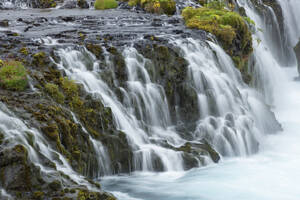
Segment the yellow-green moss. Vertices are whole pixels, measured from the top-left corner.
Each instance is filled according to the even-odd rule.
[[[47,83],[45,86],[45,88],[47,92],[48,93],[49,93],[51,97],[55,99],[58,103],[62,103],[64,102],[64,98],[65,98],[63,94],[63,93],[60,92],[58,86],[54,84],[50,83]]]
[[[29,53],[27,48],[26,47],[22,47],[24,48],[21,48],[19,52],[24,55],[28,55]]]
[[[49,125],[42,128],[43,132],[46,133],[49,138],[53,140],[58,140],[59,138],[58,126],[57,125],[53,123],[54,124],[49,124]]]
[[[45,65],[46,53],[44,52],[40,52],[33,55],[33,64],[37,66],[42,67]]]
[[[34,199],[38,200],[42,200],[44,196],[44,193],[40,191],[36,191],[36,193],[35,191],[33,195]]]
[[[0,58],[0,69],[4,64],[4,63]]]
[[[60,80],[61,86],[64,91],[64,92],[67,96],[67,97],[71,99],[73,97],[78,96],[78,87],[74,80],[71,80],[67,78],[61,78]]]
[[[239,14],[223,9],[217,10],[219,9],[214,9],[206,7],[200,8],[194,8],[188,7],[183,10],[182,15],[185,21],[187,27],[192,28],[196,28],[204,30],[213,34],[222,42],[226,45],[225,49],[230,46],[235,38],[239,35],[242,40],[241,42],[242,48],[246,48],[248,44],[251,46],[252,40],[251,33],[248,29],[247,25],[244,20]],[[253,51],[250,49],[246,51]]]
[[[0,69],[0,86],[3,88],[16,91],[21,91],[25,90],[28,84],[27,75],[26,69],[25,68],[21,62],[10,60],[12,61],[9,61],[3,62],[3,66]]]
[[[247,71],[247,63],[249,56],[253,51],[252,44],[252,35],[249,29],[247,24],[254,24],[254,22],[249,18],[241,16],[237,13],[224,9],[225,4],[220,1],[215,0],[211,2],[204,7],[200,8],[196,8],[188,7],[182,11],[182,15],[185,21],[186,26],[190,28],[202,29],[216,36],[216,37],[221,44],[224,49],[232,58],[237,68],[242,72],[243,78],[245,82],[249,82],[251,79]]]
[[[101,10],[108,9],[117,8],[118,6],[118,4],[116,0],[96,0],[94,6],[96,10]]]
[[[134,6],[138,5],[140,6],[148,12],[152,13],[163,14],[171,15],[175,14],[176,10],[176,4],[174,0],[129,0],[129,4],[130,6]]]

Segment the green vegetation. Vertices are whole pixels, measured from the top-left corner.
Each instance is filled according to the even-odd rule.
[[[74,80],[71,80],[67,78],[61,78],[60,80],[62,89],[63,89],[65,94],[66,94],[68,98],[72,98],[73,97],[78,96],[78,87]]]
[[[223,9],[215,9],[206,7],[200,8],[194,8],[188,7],[183,10],[182,15],[185,21],[187,27],[192,28],[196,28],[204,30],[213,34],[223,43],[223,48],[228,49],[232,44],[234,39],[238,37],[242,39],[241,44],[242,49],[248,52],[252,51],[252,45],[251,47],[252,40],[251,33],[248,29],[247,25],[244,20],[239,14]]]
[[[211,1],[204,5],[208,8],[215,9],[221,10],[219,9],[222,9],[226,6],[224,1],[222,0],[215,0]]]
[[[18,91],[22,91],[25,90],[28,84],[27,75],[26,69],[25,68],[21,62],[10,60],[12,61],[9,61],[3,62],[3,66],[0,69],[0,86],[3,88],[10,90]]]
[[[129,4],[130,6],[134,6],[138,5],[142,7],[145,11],[152,13],[162,14],[173,15],[176,11],[176,4],[174,0],[129,0]]]
[[[62,103],[64,102],[64,98],[65,98],[63,94],[63,93],[60,92],[58,86],[54,84],[50,83],[47,83],[45,86],[45,88],[48,94],[49,93],[58,103]]]
[[[206,4],[201,8],[197,8],[187,7],[182,11],[182,15],[185,21],[186,26],[190,28],[202,29],[216,36],[216,37],[223,47],[226,52],[231,56],[236,66],[241,72],[243,76],[244,81],[248,84],[251,80],[251,78],[247,71],[248,71],[247,66],[249,55],[253,52],[252,43],[252,36],[247,24],[254,25],[254,22],[250,18],[241,16],[237,13],[224,9],[225,5],[224,1],[220,0],[215,0]]]
[[[116,0],[96,0],[94,6],[96,10],[101,10],[108,9],[117,8],[118,4]]]

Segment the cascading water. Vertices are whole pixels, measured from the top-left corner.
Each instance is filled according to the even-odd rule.
[[[254,51],[250,71],[254,78],[253,85],[255,90],[243,83],[240,73],[235,67],[229,56],[216,44],[210,41],[205,42],[189,38],[174,39],[164,35],[164,39],[188,61],[187,84],[196,95],[197,103],[197,118],[195,123],[188,128],[188,138],[179,127],[185,126],[181,113],[176,109],[175,121],[170,111],[171,107],[164,86],[153,78],[159,71],[151,60],[142,55],[136,48],[128,46],[123,49],[122,54],[125,59],[126,80],[122,83],[112,73],[113,81],[109,84],[105,72],[107,68],[114,70],[115,66],[111,63],[108,52],[105,52],[105,64],[84,48],[79,47],[59,49],[56,53],[60,59],[55,59],[59,68],[64,71],[69,78],[81,84],[92,97],[101,100],[105,106],[111,109],[115,126],[121,132],[125,134],[133,155],[128,171],[142,171],[131,176],[115,177],[103,177],[104,188],[113,192],[122,200],[148,199],[196,200],[203,199],[248,199],[275,200],[289,199],[296,200],[300,195],[297,186],[300,163],[296,156],[300,151],[295,142],[300,138],[294,134],[299,129],[297,109],[300,108],[298,94],[299,84],[290,81],[296,74],[294,69],[288,69],[288,81],[279,65],[291,65],[295,63],[292,47],[297,43],[300,32],[296,21],[299,2],[278,0],[283,10],[286,28],[285,33],[280,33],[280,26],[271,7],[264,5],[268,14],[263,15],[248,1],[239,0],[238,5],[244,7],[247,15],[256,22],[256,27],[263,29],[254,34]],[[4,132],[3,147],[10,148],[18,144],[24,145],[28,151],[29,158],[34,165],[41,169],[41,173],[49,178],[59,176],[59,172],[66,174],[79,185],[92,186],[83,177],[74,172],[65,157],[51,148],[46,138],[36,129],[32,128],[11,112],[1,102],[0,107],[0,133]],[[186,157],[185,148],[206,144],[207,141],[222,157],[221,165],[210,165],[201,169],[193,169],[187,172],[183,172],[190,157]],[[96,165],[90,164],[92,178],[119,173],[113,169],[113,158],[106,143],[87,135],[96,156]],[[212,164],[212,159],[209,151],[202,151],[194,158],[198,164],[192,167]],[[281,121],[286,135],[268,136],[279,131],[280,127],[276,121],[274,115],[269,109],[276,105],[276,113]],[[80,125],[85,134],[89,133],[73,112],[73,122]],[[24,1],[3,1],[10,5],[25,6]],[[56,171],[43,163],[45,159],[53,162],[56,166]],[[41,42],[51,45],[58,45],[50,37]],[[0,187],[0,197],[10,199],[9,195]],[[166,171],[160,174],[148,173],[154,171]],[[260,149],[260,154],[249,157],[248,156],[258,152]]]
[[[127,49],[124,53],[126,56],[127,69],[130,73],[128,84],[129,91],[123,90],[125,99],[123,105],[118,101],[116,96],[110,88],[103,82],[98,74],[97,62],[94,56],[84,49],[82,50],[86,56],[82,52],[72,49],[60,50],[58,52],[62,59],[60,66],[64,69],[70,78],[84,84],[86,90],[98,97],[103,101],[105,105],[111,107],[117,128],[125,132],[131,144],[134,154],[133,170],[153,170],[153,158],[159,157],[163,165],[164,170],[182,170],[181,153],[161,147],[150,142],[151,137],[162,137],[172,144],[177,145],[181,144],[185,141],[180,138],[168,127],[169,119],[169,115],[165,97],[161,88],[151,82],[144,66],[147,61],[135,52],[134,49]],[[84,59],[89,59],[89,62],[94,63],[93,70],[89,71],[84,63]],[[135,114],[141,116],[145,124],[143,124],[136,118]],[[139,63],[137,56],[142,60]],[[146,126],[150,127],[146,131]]]
[[[68,163],[64,156],[63,156],[56,151],[51,149],[46,138],[37,130],[33,128],[28,128],[26,124],[23,122],[16,116],[2,103],[0,103],[0,133],[4,134],[2,140],[1,148],[6,149],[13,148],[17,145],[22,145],[26,147],[28,153],[28,157],[31,162],[39,169],[42,176],[46,177],[50,180],[57,176],[61,176],[60,173],[69,175],[70,179],[78,184],[86,185],[88,187],[92,188],[88,181],[78,174],[72,170],[71,166]],[[0,197],[7,198],[9,199],[9,195],[3,190],[0,192]],[[49,163],[50,161],[54,163],[55,169],[49,165],[45,165],[45,160]],[[62,179],[64,181],[70,181],[66,180]]]
[[[147,70],[152,65],[151,60],[145,58],[132,47],[128,47],[123,51],[126,67],[127,79],[125,87],[117,86],[122,94],[122,101],[120,101],[114,91],[101,77],[103,63],[99,63],[93,54],[84,49],[77,50],[72,48],[60,49],[57,53],[61,59],[59,67],[65,71],[68,77],[82,84],[87,91],[103,101],[104,105],[111,108],[116,126],[119,130],[123,131],[126,135],[133,153],[132,171],[151,171],[159,169],[165,171],[182,171],[185,167],[184,153],[174,150],[187,142],[198,143],[204,140],[209,142],[222,156],[245,156],[258,152],[258,142],[265,133],[274,133],[280,129],[273,115],[263,101],[259,94],[248,88],[242,81],[240,73],[234,66],[231,60],[220,47],[210,42],[209,45],[190,39],[185,40],[170,40],[175,46],[179,47],[181,52],[189,63],[188,76],[188,81],[197,93],[199,110],[197,127],[193,130],[193,138],[188,139],[181,136],[177,131],[170,117],[169,107],[166,95],[162,86],[153,82]],[[207,152],[198,161],[198,166],[204,165],[211,162]],[[166,148],[163,144],[174,147]],[[162,168],[156,165],[161,162]],[[107,59],[108,65],[110,65],[108,57]]]
[[[283,11],[285,28],[288,34],[289,35],[287,35],[290,47],[293,47],[298,43],[300,35],[300,24],[299,26],[298,20],[300,16],[299,10],[300,8],[300,2],[296,0],[277,0],[277,1],[280,5],[281,6]]]
[[[241,76],[239,72],[234,66],[231,60],[220,47],[209,41],[210,49],[202,45],[196,41],[190,40],[186,42],[179,41],[178,44],[183,50],[186,58],[189,62],[190,67],[189,72],[190,79],[193,83],[193,86],[196,90],[199,98],[200,116],[200,120],[194,134],[198,137],[209,139],[220,154],[227,156],[237,156],[253,154],[258,151],[258,142],[262,133],[269,133],[278,130],[278,126],[274,118],[267,108],[261,101],[258,94],[253,91],[242,84]],[[261,114],[265,117],[260,117]],[[212,53],[215,52],[216,56]]]
[[[239,84],[240,77],[234,71],[223,68],[231,83],[237,80],[238,84],[233,85],[238,88],[241,101],[245,102],[245,96],[251,109],[244,109],[243,113],[251,112],[244,117],[254,116],[251,123],[258,127],[257,130],[269,130],[274,133],[274,124],[263,120],[270,119],[270,115],[260,111],[267,106],[260,102],[266,101],[271,106],[275,106],[275,112],[284,129],[284,133],[274,136],[262,137],[253,130],[251,137],[258,137],[260,144],[260,153],[249,158],[227,159],[218,166],[210,166],[204,169],[197,169],[184,173],[166,173],[157,175],[137,174],[131,177],[118,178],[112,177],[107,177],[104,182],[107,189],[117,192],[115,194],[127,200],[134,199],[175,199],[204,200],[215,199],[244,199],[277,200],[288,199],[295,200],[299,199],[298,180],[300,176],[298,170],[300,166],[299,157],[295,156],[300,152],[298,141],[299,118],[297,113],[300,107],[299,102],[299,82],[292,82],[297,73],[295,68],[281,69],[280,64],[286,65],[286,62],[278,62],[278,53],[273,48],[281,42],[283,38],[274,41],[270,40],[273,34],[266,22],[251,3],[251,1],[238,1],[239,6],[243,6],[248,16],[255,21],[257,27],[262,28],[263,32],[257,31],[253,37],[259,39],[254,41],[253,63],[250,69],[255,79],[253,84],[260,94]],[[295,17],[298,15],[294,12],[298,5],[298,1],[279,1],[285,14],[285,23],[290,30],[286,41],[295,41],[283,47],[286,51],[290,52],[298,37],[298,32]],[[194,45],[186,55],[191,57],[190,63],[197,61],[198,56],[201,61],[207,60],[214,62],[210,56],[199,57],[203,54],[203,48],[200,53],[194,50],[198,46]],[[209,113],[207,96],[199,95],[200,109],[208,115],[217,113]],[[230,109],[230,100],[238,98],[234,92],[233,99],[229,96],[216,98],[226,106],[222,109]],[[219,59],[218,52],[219,47],[214,44],[209,44]],[[289,56],[286,60],[291,64],[295,63],[293,56]],[[224,60],[227,56],[223,56],[222,64],[231,62],[229,58]],[[218,71],[212,71],[209,78],[216,76]],[[200,86],[207,85],[207,81],[196,84]],[[213,131],[213,125],[205,129]],[[238,104],[234,100],[233,104],[236,109]],[[218,105],[218,101],[208,102]],[[222,120],[218,120],[218,124],[222,124]],[[160,184],[160,189],[154,186]],[[197,74],[193,71],[193,77]],[[201,133],[206,132],[201,129]],[[214,79],[213,83],[218,82]]]

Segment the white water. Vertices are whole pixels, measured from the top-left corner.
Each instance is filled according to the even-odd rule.
[[[300,169],[300,120],[299,116],[300,104],[300,82],[294,82],[293,79],[297,72],[296,67],[280,71],[284,74],[284,78],[280,84],[280,89],[275,92],[275,96],[276,114],[284,129],[281,134],[268,136],[265,140],[261,141],[261,148],[259,154],[246,158],[240,158],[224,160],[222,163],[204,168],[196,169],[183,173],[140,174],[136,174],[130,177],[112,177],[106,178],[101,182],[105,184],[105,188],[111,191],[116,191],[115,196],[127,194],[129,198],[123,197],[123,200],[137,199],[152,200],[156,199],[165,200],[180,200],[184,199],[193,200],[223,200],[232,199],[255,200],[299,200],[300,194],[299,186],[300,174],[299,167]]]
[[[211,165],[207,167],[180,173],[171,172],[155,174],[153,173],[138,173],[129,177],[106,177],[103,181],[105,188],[112,191],[116,191],[115,195],[125,200],[137,199],[150,200],[154,199],[167,200],[180,200],[184,199],[193,200],[225,200],[232,199],[255,200],[300,200],[299,182],[300,178],[300,119],[299,115],[300,105],[300,83],[293,80],[298,75],[296,67],[282,69],[279,65],[270,49],[272,41],[268,40],[268,31],[261,33],[257,32],[255,36],[263,40],[259,45],[254,41],[255,48],[254,55],[256,61],[253,71],[256,78],[254,85],[264,96],[265,100],[273,107],[277,118],[282,125],[284,131],[279,134],[260,137],[260,150],[258,154],[249,157],[245,157],[225,159],[218,165]],[[299,12],[295,10],[299,4],[298,0],[293,1],[283,0],[280,3],[291,8],[284,8],[285,15],[291,15],[285,22],[290,31],[289,36],[292,41],[299,36],[298,28],[294,20],[298,19]],[[246,1],[240,1],[242,5],[246,8],[247,15],[255,21],[257,26],[266,28],[263,22]]]
[[[300,108],[300,96],[297,94],[300,88],[300,83],[291,81],[296,74],[295,68],[281,70],[271,51],[271,41],[267,40],[268,32],[259,33],[255,35],[263,41],[259,44],[256,43],[254,55],[256,62],[254,69],[256,79],[255,84],[261,95],[241,83],[241,78],[231,61],[218,46],[212,43],[205,45],[193,40],[171,41],[181,47],[182,51],[189,62],[189,78],[198,95],[199,101],[199,121],[198,126],[194,133],[194,141],[203,138],[208,139],[223,156],[245,156],[238,158],[229,158],[223,157],[221,164],[193,170],[186,172],[182,172],[183,164],[181,153],[160,146],[151,142],[150,139],[165,139],[169,143],[178,147],[186,142],[174,129],[170,121],[170,116],[165,94],[162,87],[152,82],[145,68],[149,61],[138,54],[134,48],[128,48],[123,51],[129,76],[127,82],[128,88],[122,90],[125,98],[124,102],[119,102],[113,90],[100,78],[101,68],[94,56],[85,50],[62,49],[57,52],[63,58],[60,67],[65,70],[69,77],[83,84],[86,90],[101,100],[112,109],[116,126],[126,134],[134,153],[134,170],[147,171],[153,171],[153,157],[160,157],[165,173],[156,174],[147,172],[137,173],[129,177],[106,177],[103,182],[107,190],[113,191],[116,196],[123,200],[180,199],[198,200],[239,199],[280,200],[299,199],[300,193],[297,182],[300,177],[299,167],[300,163],[299,155],[300,151],[300,136],[297,132],[300,127],[297,112]],[[35,152],[22,133],[29,131],[33,134],[42,153],[52,161],[54,151],[48,148],[38,131],[28,129],[23,122],[1,111],[2,128],[6,133],[6,140],[19,142],[29,147],[30,159],[48,173],[40,164]],[[109,166],[110,160],[106,155],[106,150],[100,142],[90,138],[99,156],[99,165],[102,169],[98,175],[111,174]],[[277,117],[283,126],[284,132],[278,135],[268,136],[268,133],[275,133],[276,127],[264,101],[275,107]],[[73,171],[61,155],[58,156],[64,165],[57,163],[58,169],[66,173],[79,183],[87,184]],[[256,21],[258,27],[266,27],[255,13],[245,4],[247,14]],[[257,140],[260,144],[259,154],[247,157],[257,151]],[[13,120],[16,128],[11,128],[7,120]],[[297,38],[297,33],[291,34],[291,38]],[[207,164],[211,162],[207,158],[208,162],[199,164]],[[211,50],[216,53],[216,58]]]
[[[59,172],[66,174],[76,183],[86,185],[91,188],[89,183],[81,176],[72,170],[66,159],[60,154],[51,148],[46,138],[37,130],[33,128],[28,128],[26,124],[16,116],[2,103],[0,103],[0,132],[4,134],[3,145],[2,143],[1,147],[6,148],[13,148],[16,144],[20,144],[26,147],[28,154],[29,159],[36,167],[40,168],[42,176],[46,176],[51,179],[55,177],[60,176]],[[42,160],[45,160],[45,158],[55,164],[57,169],[55,170],[49,167],[43,166]],[[3,194],[0,195],[6,196],[5,191],[2,191]]]

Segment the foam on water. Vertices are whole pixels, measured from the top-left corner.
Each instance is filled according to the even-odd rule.
[[[269,136],[261,142],[261,149],[259,154],[246,158],[239,158],[224,160],[221,164],[210,166],[200,169],[194,169],[179,177],[169,174],[165,177],[160,174],[154,174],[148,175],[142,174],[130,177],[118,177],[118,181],[108,177],[103,180],[106,189],[113,191],[128,193],[133,197],[148,200],[156,199],[173,200],[189,199],[190,200],[215,200],[236,199],[251,200],[255,199],[264,200],[298,200],[300,195],[299,187],[300,171],[299,173],[300,163],[300,145],[300,120],[299,116],[300,104],[300,82],[293,81],[296,72],[296,68],[290,68],[280,71],[286,75],[280,84],[280,89],[275,92],[275,97],[276,113],[283,126],[284,130],[281,134]],[[282,95],[283,91],[285,95]]]

